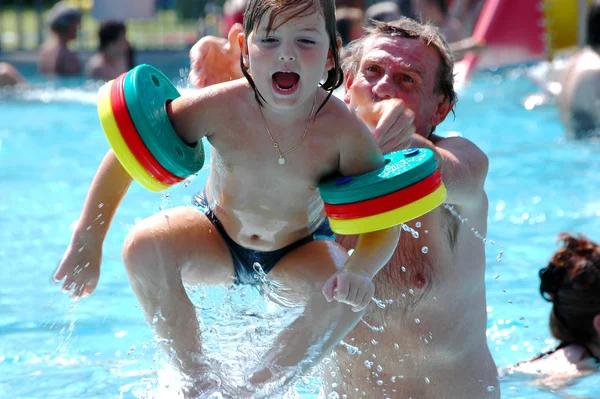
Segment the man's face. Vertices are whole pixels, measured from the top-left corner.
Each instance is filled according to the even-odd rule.
[[[438,53],[434,48],[428,46],[419,39],[381,36],[374,36],[366,42],[362,58],[356,75],[349,73],[346,82],[345,102],[354,109],[373,130],[381,116],[383,102],[392,98],[402,99],[406,106],[414,112],[416,118],[414,122],[417,133],[427,137],[432,128],[442,122],[450,109],[445,102],[443,95],[434,92],[440,60]]]

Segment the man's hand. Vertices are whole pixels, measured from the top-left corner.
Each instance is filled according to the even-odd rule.
[[[384,154],[408,148],[411,144],[415,129],[413,122],[414,120],[414,112],[406,107],[402,100],[393,98],[393,99],[382,100],[375,105],[375,111],[380,115],[379,120],[373,134],[381,149]]]
[[[239,33],[243,32],[243,28],[241,24],[237,23],[232,26],[226,39],[213,36],[206,36],[199,40],[190,50],[190,67],[189,80],[191,84],[199,88],[244,77],[240,68],[240,50],[237,38]]]
[[[374,294],[375,289],[371,278],[364,274],[360,274],[346,269],[342,269],[328,279],[324,286],[322,291],[328,302],[335,300],[341,303],[349,304],[354,312],[358,312],[362,310],[368,305]]]

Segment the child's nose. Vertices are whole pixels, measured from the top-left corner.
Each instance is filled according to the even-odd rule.
[[[294,61],[296,57],[294,51],[293,46],[281,46],[280,54],[279,57],[280,61]]]

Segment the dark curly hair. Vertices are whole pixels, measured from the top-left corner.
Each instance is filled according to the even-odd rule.
[[[584,345],[598,340],[598,334],[593,325],[593,318],[600,313],[600,246],[582,235],[574,236],[568,233],[561,233],[558,237],[558,241],[562,243],[562,247],[555,252],[547,267],[540,270],[540,293],[545,300],[553,303],[550,319],[550,328],[552,335],[563,343],[568,344],[573,343]]]

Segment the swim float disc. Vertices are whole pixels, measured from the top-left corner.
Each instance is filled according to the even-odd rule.
[[[179,92],[167,77],[154,67],[146,64],[142,64],[129,71],[124,80],[124,96],[130,116],[139,135],[150,152],[163,167],[173,174],[182,178],[186,178],[198,172],[204,164],[204,148],[201,140],[191,145],[182,141],[173,128],[166,110],[166,104],[180,96]]]
[[[338,177],[331,178],[319,184],[319,191],[324,202],[330,204],[344,204],[363,201],[389,194],[407,187],[424,179],[434,173],[437,168],[437,162],[432,151],[424,148],[414,148],[383,155],[386,163],[382,169],[356,176]]]

